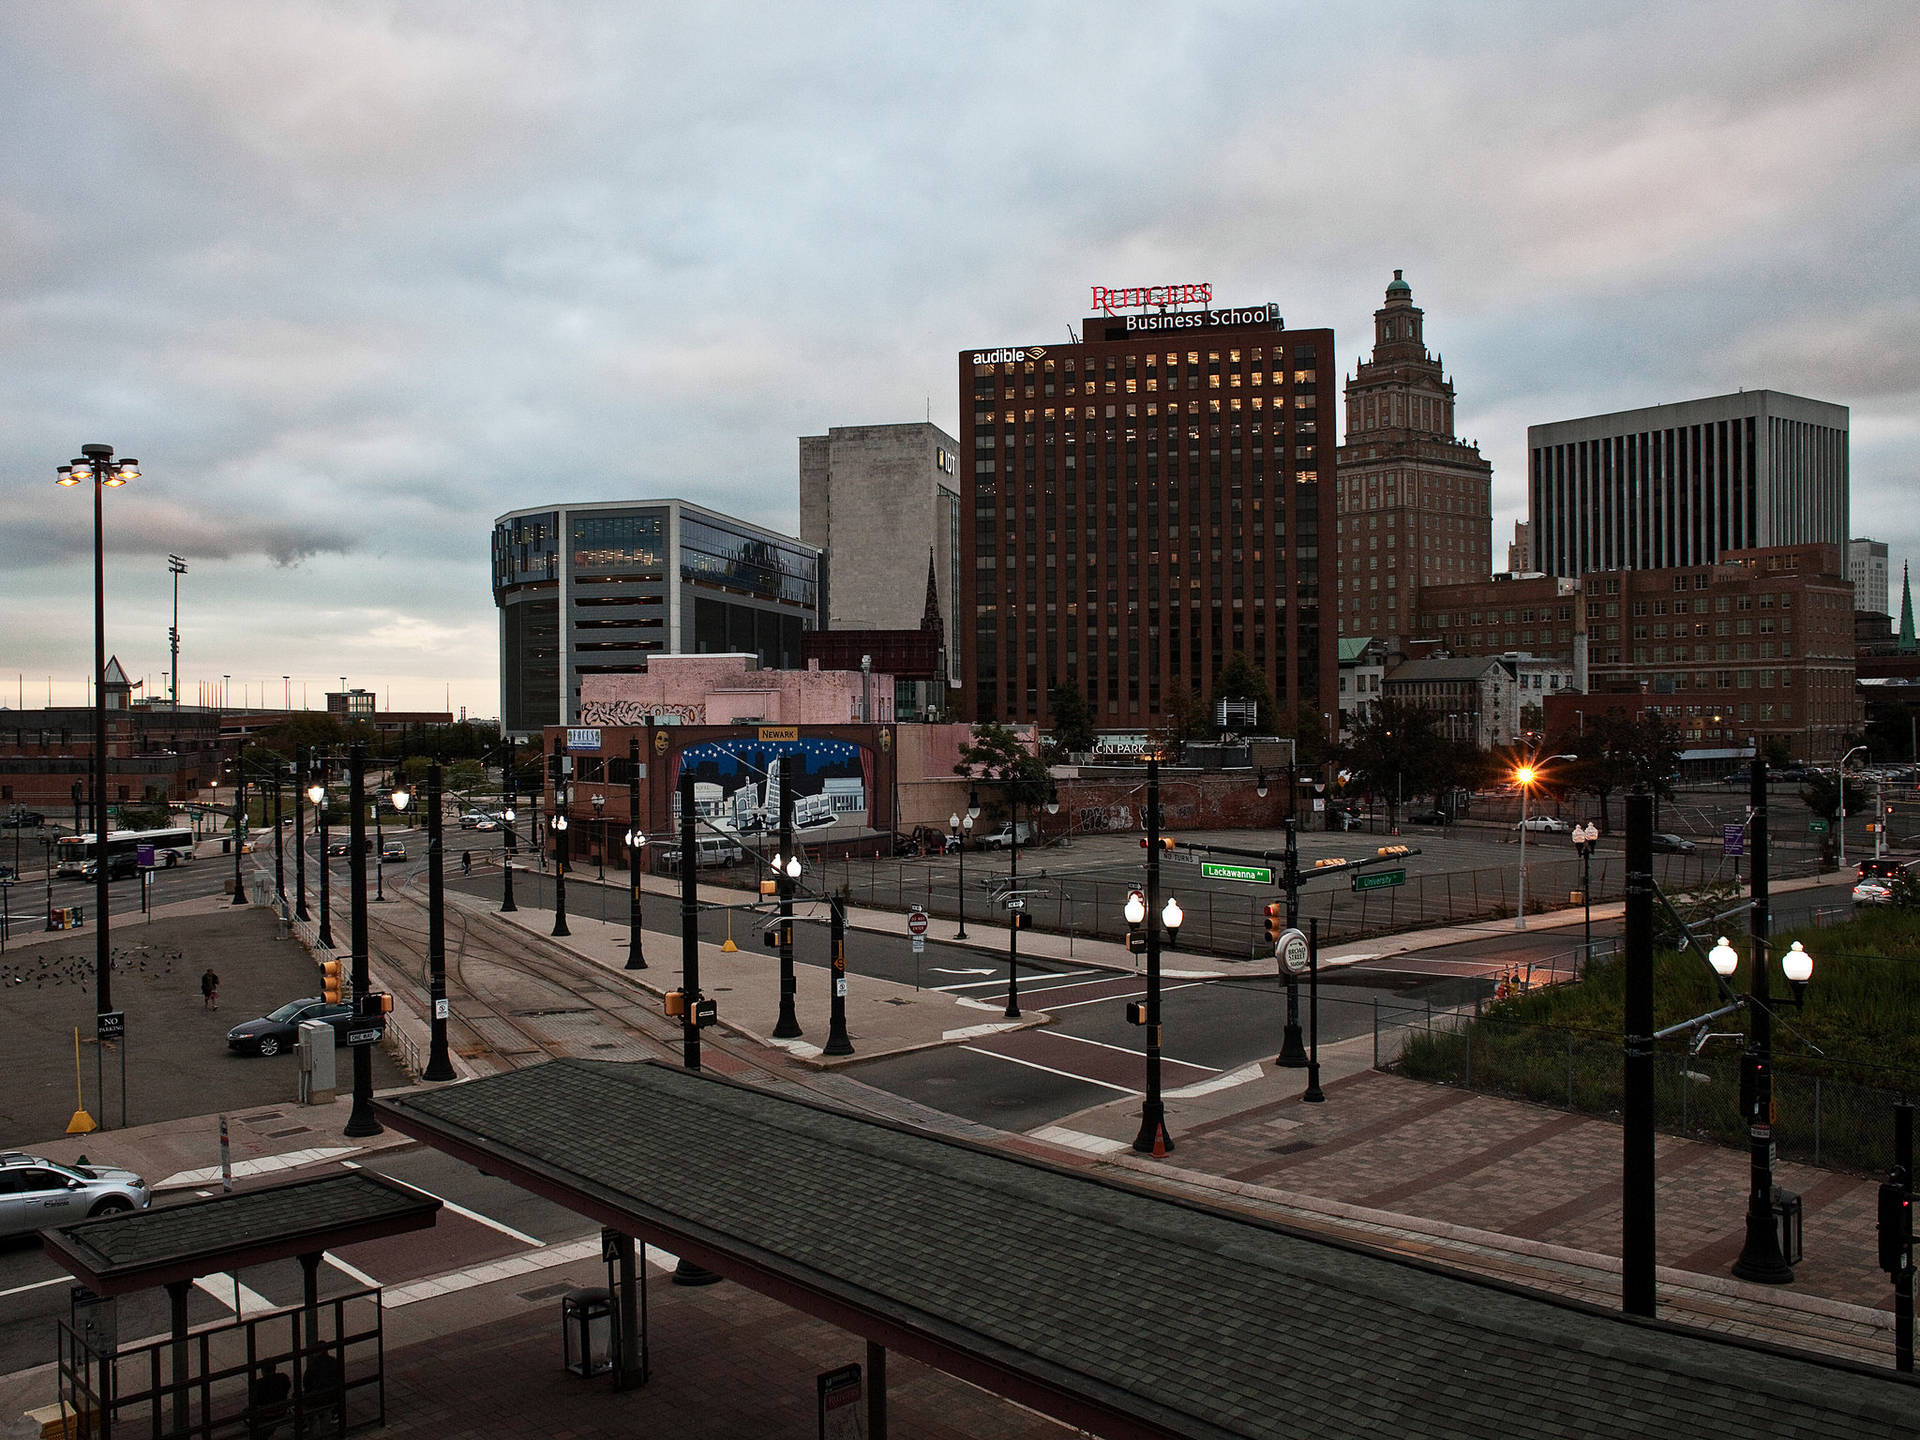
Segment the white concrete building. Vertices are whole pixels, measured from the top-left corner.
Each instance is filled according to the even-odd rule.
[[[1855,594],[1854,609],[1858,611],[1889,616],[1889,549],[1886,543],[1864,538],[1850,539],[1847,545],[1849,576],[1853,584]]]

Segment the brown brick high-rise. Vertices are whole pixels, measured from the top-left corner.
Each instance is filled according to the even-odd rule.
[[[1273,305],[1090,317],[1073,345],[970,349],[959,354],[963,559],[958,643],[963,647],[966,702],[974,719],[1047,722],[1046,693],[1057,684],[1082,691],[1102,731],[1151,732],[1165,722],[1169,695],[1187,689],[1211,701],[1220,669],[1239,650],[1267,676],[1286,718],[1296,705],[1335,709],[1338,654],[1332,609],[1335,428],[1334,339],[1330,329],[1288,331]]]

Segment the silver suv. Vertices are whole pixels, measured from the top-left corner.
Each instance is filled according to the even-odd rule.
[[[149,1208],[152,1196],[144,1179],[133,1172],[109,1166],[86,1164],[64,1165],[21,1152],[0,1152],[0,1235],[21,1234],[85,1218]]]

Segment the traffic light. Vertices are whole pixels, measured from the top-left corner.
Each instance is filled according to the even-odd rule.
[[[1170,853],[1175,847],[1175,842],[1172,837],[1163,836],[1159,838],[1159,848]],[[1147,838],[1143,836],[1139,842],[1141,848],[1149,848],[1149,843]]]
[[[1899,1275],[1911,1267],[1912,1225],[1912,1196],[1904,1171],[1896,1168],[1891,1182],[1880,1184],[1878,1195],[1878,1267],[1890,1275]]]
[[[1144,1026],[1147,1022],[1147,1008],[1144,1002],[1138,1001],[1127,1002],[1126,1009],[1126,1017],[1129,1024]]]
[[[1764,1089],[1770,1095],[1767,1085],[1770,1075],[1770,1062],[1757,1055],[1743,1055],[1740,1064],[1740,1089],[1739,1096],[1742,1115],[1748,1125],[1771,1124],[1771,1114],[1761,1109],[1761,1096]]]
[[[772,897],[777,895],[777,881],[770,879],[762,879],[759,883],[759,892],[762,897]]]
[[[663,997],[664,1014],[669,1017],[676,1018],[684,1016],[686,1008],[686,996],[684,991],[677,989],[666,991]]]
[[[1024,911],[1016,911],[1010,913],[1010,928],[1017,931],[1031,928],[1032,922],[1032,916]]]
[[[1264,921],[1266,938],[1270,946],[1277,944],[1285,928],[1284,907],[1280,902],[1272,902],[1264,905]]]
[[[767,926],[763,931],[763,941],[768,948],[778,948],[785,944],[791,944],[791,923],[782,921]]]
[[[328,959],[321,963],[324,999],[330,1003],[339,1003],[342,998],[342,962],[336,959]]]
[[[393,996],[387,992],[379,992],[372,997],[372,1002],[369,1008],[372,1012],[384,1015],[391,1014],[394,1008]]]
[[[694,1023],[696,1028],[704,1028],[717,1022],[717,1002],[710,998],[701,998],[694,1003]]]
[[[1405,844],[1395,844],[1378,847],[1375,854],[1380,857],[1395,857],[1413,854],[1413,847]]]

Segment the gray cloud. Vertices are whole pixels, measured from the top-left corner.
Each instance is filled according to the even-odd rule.
[[[1495,459],[1499,543],[1518,511],[1526,423],[1766,383],[1855,406],[1856,522],[1909,551],[1920,538],[1902,495],[1920,415],[1915,345],[1920,43],[1905,5],[1375,6],[1360,16],[1302,6],[1219,2],[1137,17],[1094,5],[668,6],[148,0],[0,11],[13,82],[0,97],[0,268],[1,559],[32,572],[60,620],[8,634],[0,671],[84,673],[88,516],[46,482],[80,442],[105,439],[140,455],[148,477],[108,509],[132,669],[159,668],[165,552],[189,553],[197,643],[182,669],[380,677],[403,703],[495,703],[486,532],[495,513],[542,499],[681,493],[774,524],[794,524],[794,437],[831,424],[955,416],[954,355],[965,346],[1063,339],[1094,283],[1210,278],[1224,297],[1275,300],[1294,323],[1335,326],[1350,365],[1392,268],[1405,267],[1460,390],[1461,424]]]

